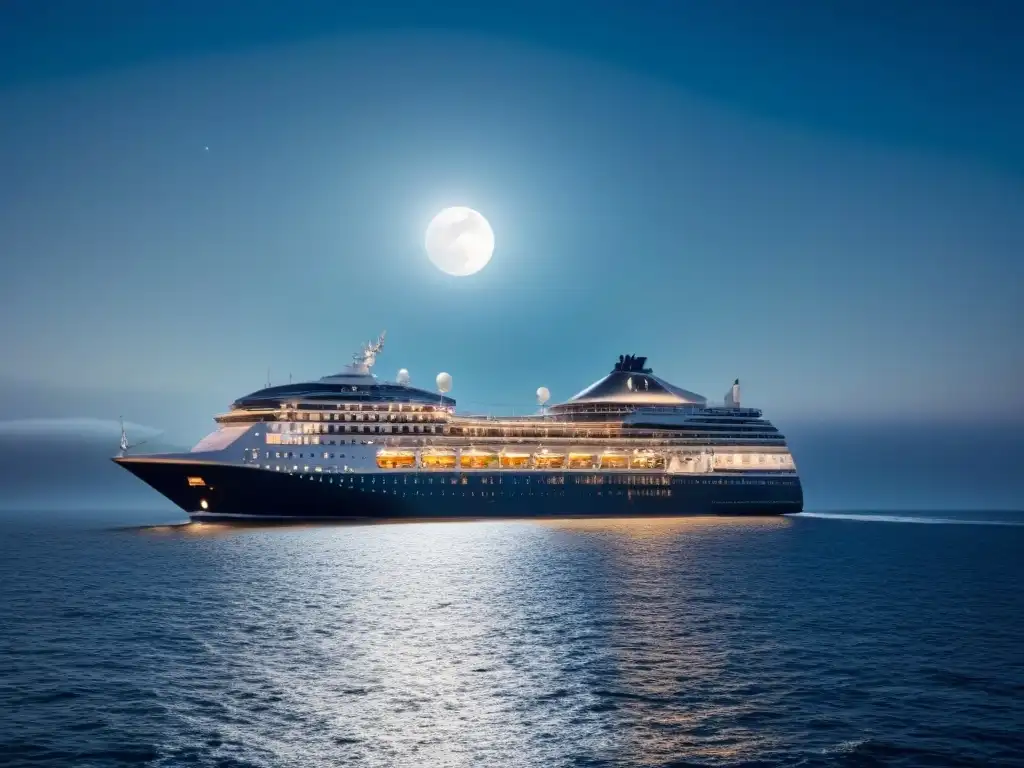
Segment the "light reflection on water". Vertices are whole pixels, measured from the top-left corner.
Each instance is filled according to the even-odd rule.
[[[685,746],[688,760],[729,760],[752,754],[762,754],[773,745],[773,737],[761,730],[740,725],[757,707],[748,697],[737,697],[735,701],[718,702],[711,696],[688,707],[679,707],[680,697],[691,686],[707,690],[728,689],[726,655],[713,638],[698,630],[698,626],[737,616],[728,609],[709,609],[707,601],[719,602],[709,584],[692,585],[683,595],[675,575],[681,565],[689,564],[689,550],[696,538],[754,534],[788,528],[792,523],[783,517],[691,517],[671,518],[560,521],[553,524],[556,529],[603,537],[610,548],[611,574],[608,609],[614,612],[614,625],[628,629],[605,638],[615,664],[616,687],[604,694],[618,700],[617,711],[636,723],[630,730],[627,751],[639,764],[655,764],[678,757],[677,734],[692,733]],[[721,721],[734,723],[726,731],[716,726]]]
[[[1014,620],[1023,607],[1016,529],[941,530],[936,526],[858,526],[781,518],[642,519],[268,527],[209,524],[7,537],[0,608],[13,620],[0,627],[12,682],[0,692],[0,710],[14,713],[0,750],[45,764],[118,763],[111,755],[143,757],[154,765],[338,765],[660,765],[673,761],[821,765],[879,762],[938,765],[965,754],[993,762],[1003,750],[1022,746],[1015,732],[1024,680],[1014,663],[1024,634]],[[964,639],[983,637],[988,654],[974,654]],[[963,536],[976,536],[974,549],[963,547]]]
[[[290,532],[298,530],[328,530],[334,528],[361,528],[373,526],[427,526],[431,527],[493,524],[530,526],[585,533],[605,533],[623,535],[633,538],[655,536],[671,536],[704,530],[719,531],[729,528],[757,528],[766,529],[784,527],[789,524],[789,518],[782,516],[720,516],[705,515],[684,517],[577,518],[522,520],[412,520],[384,521],[267,523],[253,522],[220,523],[216,522],[195,522],[160,525],[130,526],[118,530],[157,534],[216,535],[230,534],[234,535],[256,532]]]
[[[708,516],[633,518],[587,518],[535,521],[528,523],[554,529],[583,533],[604,533],[631,538],[644,538],[664,536],[673,537],[688,534],[698,534],[703,531],[720,532],[730,529],[757,530],[779,529],[790,524],[789,518],[782,516],[748,517]]]

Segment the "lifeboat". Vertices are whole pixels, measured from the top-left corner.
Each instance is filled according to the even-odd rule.
[[[484,469],[498,466],[499,455],[495,452],[476,449],[462,450],[460,461],[460,467],[470,469]]]
[[[600,465],[601,469],[628,469],[630,458],[627,453],[619,451],[607,450],[601,454],[600,461]]]
[[[456,465],[456,454],[454,450],[434,449],[425,450],[421,455],[421,464],[424,469],[432,469],[437,470],[454,469]]]
[[[665,456],[654,451],[646,450],[636,450],[630,459],[630,467],[637,469],[645,469],[660,470],[665,469],[666,463]]]
[[[590,452],[577,451],[579,452],[570,452],[568,456],[568,467],[571,469],[590,469],[594,468],[598,465],[597,454]]]
[[[565,467],[566,461],[566,454],[549,452],[546,448],[541,451],[534,455],[534,466],[538,469],[560,469]]]
[[[416,458],[415,451],[397,450],[385,450],[378,451],[377,458],[377,464],[379,468],[386,469],[391,469],[414,468],[416,464]]]
[[[531,454],[526,452],[504,451],[500,455],[500,465],[502,468],[517,469],[526,469],[530,467]]]

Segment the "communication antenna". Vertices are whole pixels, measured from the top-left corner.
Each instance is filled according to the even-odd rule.
[[[375,364],[376,358],[383,348],[386,335],[386,331],[383,330],[375,342],[367,342],[360,351],[353,354],[353,368],[362,369],[366,372]]]
[[[411,378],[408,370],[403,368],[398,371],[396,379],[397,383],[404,386],[408,386],[410,384]]]
[[[267,371],[267,375],[266,388],[270,388],[272,385],[271,386],[270,371],[270,367],[268,367]]]
[[[149,440],[138,441],[137,443],[129,444],[124,424],[123,417],[119,417],[121,430],[120,441],[120,449],[119,456],[123,457],[128,450],[144,444]]]
[[[123,417],[119,417],[121,430],[120,439],[120,453],[121,457],[129,449],[126,432],[124,426]]]

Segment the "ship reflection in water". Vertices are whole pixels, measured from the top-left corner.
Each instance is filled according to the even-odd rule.
[[[894,764],[904,748],[913,765],[949,763],[965,755],[990,765],[1002,750],[1024,747],[1012,724],[1022,713],[1019,700],[1022,591],[1007,577],[1023,543],[1016,528],[878,525],[809,519],[703,518],[506,521],[266,527],[194,525],[111,532],[52,530],[46,534],[8,533],[0,560],[0,616],[0,647],[32,651],[3,655],[8,685],[0,700],[7,724],[3,755],[44,765],[66,765],[66,756],[134,755],[153,764],[456,766],[735,764],[831,765],[833,760]],[[960,638],[984,634],[988,654],[958,652]]]

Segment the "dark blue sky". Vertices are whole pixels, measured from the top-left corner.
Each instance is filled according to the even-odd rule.
[[[17,0],[0,5],[0,321],[7,330],[0,370],[0,416],[116,416],[119,412],[193,442],[234,397],[289,375],[309,379],[341,368],[359,342],[387,327],[390,338],[377,372],[389,378],[402,366],[424,385],[441,369],[452,372],[459,404],[473,410],[529,408],[541,383],[562,400],[604,373],[622,351],[648,355],[656,373],[717,400],[736,375],[744,381],[746,399],[780,421],[1024,418],[1021,390],[1024,260],[1024,23],[1017,3],[605,2],[558,3],[48,2]],[[470,205],[489,217],[498,243],[492,264],[472,278],[449,278],[432,269],[421,248],[429,217],[445,205]]]

